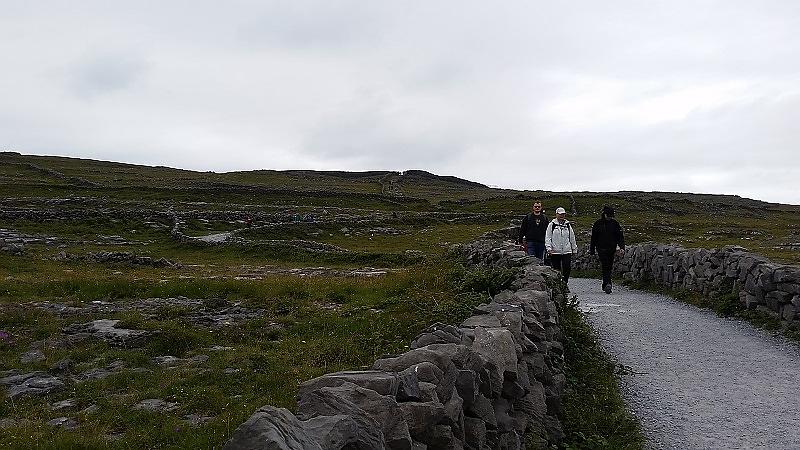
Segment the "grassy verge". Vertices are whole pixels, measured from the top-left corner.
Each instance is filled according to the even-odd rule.
[[[641,449],[644,441],[637,420],[628,411],[619,391],[616,376],[622,371],[602,350],[592,329],[586,322],[577,307],[577,302],[574,298],[566,304],[562,318],[562,331],[565,336],[565,358],[567,381],[567,390],[563,400],[563,413],[561,418],[566,436],[565,444],[567,449]]]

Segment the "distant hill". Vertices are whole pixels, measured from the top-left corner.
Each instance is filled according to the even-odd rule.
[[[0,154],[0,209],[53,204],[64,205],[81,198],[80,204],[100,211],[124,208],[133,203],[140,207],[167,210],[270,210],[322,212],[336,209],[348,214],[379,214],[404,212],[442,217],[468,217],[485,225],[506,226],[529,211],[532,200],[541,198],[549,215],[560,205],[567,209],[581,239],[585,239],[602,206],[607,204],[615,206],[631,242],[653,241],[682,243],[691,246],[745,245],[781,261],[800,261],[800,206],[775,204],[735,196],[665,192],[559,192],[500,189],[452,176],[437,175],[423,170],[391,171],[364,171],[260,170],[217,173],[53,156],[36,156],[5,152]]]

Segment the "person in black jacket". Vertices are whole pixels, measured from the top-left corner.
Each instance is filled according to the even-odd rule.
[[[522,220],[519,235],[519,242],[523,247],[527,254],[540,259],[544,259],[545,242],[545,234],[549,220],[544,213],[541,201],[537,200],[532,205],[532,212],[526,215]]]
[[[609,206],[604,206],[602,211],[601,218],[594,223],[592,230],[590,248],[590,254],[594,255],[596,250],[601,264],[603,281],[602,289],[609,295],[612,288],[611,275],[615,253],[623,254],[625,245],[623,233],[619,224],[614,218],[615,212],[613,208]]]

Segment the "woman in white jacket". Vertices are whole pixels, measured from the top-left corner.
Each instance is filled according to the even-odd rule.
[[[574,231],[570,222],[566,220],[566,210],[562,207],[556,208],[556,218],[551,221],[548,225],[545,236],[545,247],[550,256],[553,268],[561,272],[564,282],[568,282],[571,269],[571,260],[572,254],[577,252],[577,245]]]

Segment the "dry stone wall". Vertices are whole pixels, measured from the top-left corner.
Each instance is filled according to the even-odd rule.
[[[730,246],[719,249],[689,249],[673,244],[644,243],[626,247],[626,254],[615,262],[614,272],[617,276],[632,280],[650,280],[666,287],[694,291],[707,296],[728,293],[738,293],[740,301],[745,307],[770,313],[788,323],[800,319],[800,267],[796,266],[777,264],[762,256],[748,252],[742,247]],[[582,247],[575,259],[574,267],[581,269],[599,269],[597,258],[588,254],[588,247]]]
[[[269,405],[260,408],[234,432],[224,449],[263,449],[352,450],[525,449],[525,435],[533,448],[558,444],[563,435],[558,418],[564,386],[562,335],[559,326],[559,310],[565,299],[557,273],[527,257],[511,242],[483,240],[464,248],[464,256],[469,263],[520,268],[512,286],[475,308],[474,314],[458,326],[436,323],[419,334],[405,353],[377,360],[370,370],[331,373],[308,381],[300,386],[296,413]]]

